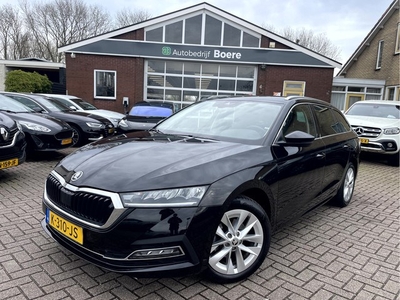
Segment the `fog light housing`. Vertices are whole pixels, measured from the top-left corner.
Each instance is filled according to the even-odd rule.
[[[184,255],[184,253],[181,247],[179,246],[174,246],[176,247],[171,247],[152,249],[147,249],[137,250],[132,253],[127,259],[136,260],[158,259],[175,257]]]

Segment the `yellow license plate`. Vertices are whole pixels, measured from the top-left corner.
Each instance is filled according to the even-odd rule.
[[[75,241],[80,244],[83,244],[83,229],[80,227],[75,225],[54,213],[49,210],[48,209],[47,222],[52,228],[53,228],[67,237]]]
[[[363,144],[368,144],[369,143],[369,139],[363,138],[359,138],[359,139],[362,145]]]
[[[19,165],[18,164],[18,159],[16,158],[14,159],[12,159],[4,161],[0,161],[0,169],[3,169],[15,166]]]
[[[63,139],[61,142],[62,145],[65,145],[73,143],[72,142],[72,138],[67,138],[69,139]]]

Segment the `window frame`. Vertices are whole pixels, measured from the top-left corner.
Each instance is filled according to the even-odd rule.
[[[282,93],[284,97],[288,96],[304,96],[305,94],[305,89],[306,83],[305,81],[301,81],[285,80],[283,83],[283,91]],[[301,88],[289,88],[286,86],[290,84],[300,84],[301,86]],[[289,92],[289,95],[288,94]]]
[[[397,25],[397,33],[395,47],[395,54],[400,54],[400,21]]]
[[[382,68],[383,49],[384,47],[384,40],[380,40],[378,43],[378,47],[376,63],[375,69],[378,70]]]
[[[95,99],[99,99],[116,100],[117,92],[117,71],[113,70],[107,70],[95,69],[94,72],[94,97]],[[114,84],[114,95],[112,96],[105,96],[97,95],[97,74],[101,72],[102,73],[113,73],[114,75],[113,86]]]

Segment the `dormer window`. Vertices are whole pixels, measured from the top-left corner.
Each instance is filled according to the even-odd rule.
[[[243,47],[259,48],[261,38],[260,34],[248,30],[238,25],[234,25],[231,21],[217,18],[208,14],[204,13],[202,14],[192,15],[178,21],[171,23],[166,23],[162,25],[155,25],[158,27],[150,27],[145,30],[145,41],[172,43],[180,44],[218,46]]]

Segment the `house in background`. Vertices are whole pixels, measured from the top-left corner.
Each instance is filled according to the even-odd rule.
[[[60,63],[48,62],[50,61],[34,58],[24,58],[26,59],[14,60],[0,60],[0,91],[5,91],[5,81],[7,72],[17,70],[21,70],[25,72],[35,72],[35,71],[41,75],[46,75],[52,83],[52,93],[65,94],[66,90],[65,68],[65,64]]]
[[[400,101],[400,27],[399,0],[394,0],[369,33],[358,47],[333,80],[333,84],[331,98],[331,103],[340,109],[345,110],[355,102],[363,100],[371,100],[382,99]]]
[[[254,95],[273,96],[304,95],[330,101],[334,68],[342,67],[339,63],[207,3],[201,3],[196,5],[122,28],[59,48],[59,52],[65,53],[67,78],[67,90],[69,94],[78,96],[98,107],[123,112],[123,102],[130,106],[139,101],[146,100],[168,100],[178,104],[185,105],[195,102],[205,96],[216,95]]]

